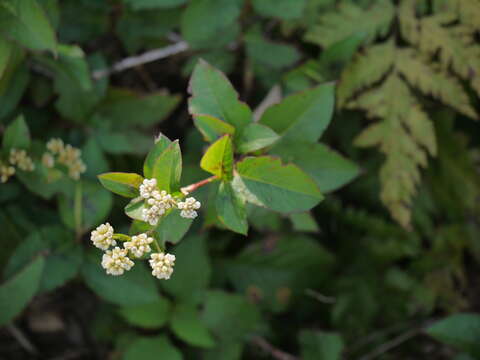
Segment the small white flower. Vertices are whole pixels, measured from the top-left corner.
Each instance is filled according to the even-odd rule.
[[[12,165],[17,165],[21,170],[28,171],[33,171],[35,167],[32,160],[27,154],[28,153],[24,150],[20,150],[13,148],[10,152],[10,156],[9,160]]]
[[[64,145],[63,140],[62,140],[58,138],[53,138],[49,140],[46,145],[47,149],[54,154],[59,154],[64,151]]]
[[[178,209],[182,210],[180,214],[182,217],[187,218],[193,219],[197,217],[198,215],[196,211],[194,210],[198,210],[201,206],[201,203],[194,198],[193,197],[189,197],[183,202],[179,202],[177,206],[178,206]]]
[[[147,199],[152,197],[154,191],[158,191],[156,187],[157,183],[157,179],[144,179],[142,183],[142,185],[140,185],[140,194],[143,198]]]
[[[110,246],[115,246],[117,242],[113,239],[113,235],[114,229],[108,222],[99,226],[95,230],[91,232],[91,240],[96,247],[106,251]]]
[[[143,220],[153,226],[157,225],[158,222],[160,217],[164,214],[165,214],[165,209],[156,206],[152,206],[148,208],[144,208],[142,211],[142,216]]]
[[[167,254],[163,253],[155,253],[151,254],[151,258],[149,261],[150,265],[152,268],[152,275],[160,279],[164,279],[168,280],[173,272],[173,268],[175,264],[175,256],[171,254]]]
[[[85,172],[86,170],[86,166],[81,159],[76,159],[76,160],[70,163],[69,166],[69,175],[72,179],[77,180],[80,178],[81,173]]]
[[[114,275],[114,276],[121,275],[126,271],[130,270],[134,266],[134,262],[127,256],[129,250],[118,248],[120,247],[116,247],[112,250],[107,250],[103,256],[101,265],[105,269],[107,274]]]
[[[9,166],[0,162],[0,182],[2,183],[6,183],[11,176],[15,174],[15,168],[11,166]]]
[[[150,244],[155,240],[151,237],[148,237],[146,233],[144,233],[134,236],[132,236],[131,241],[124,243],[124,248],[131,252],[134,256],[138,258],[142,257],[146,253],[151,252]]]
[[[45,152],[42,157],[42,162],[44,166],[48,168],[52,168],[53,167],[55,162],[54,158],[50,153],[46,152]]]

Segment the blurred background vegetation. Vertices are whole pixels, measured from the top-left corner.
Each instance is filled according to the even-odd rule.
[[[46,180],[39,165],[33,173],[19,172],[0,186],[0,222],[2,250],[0,256],[0,359],[220,359],[336,360],[341,359],[480,359],[480,297],[477,276],[480,257],[479,228],[479,126],[477,122],[480,90],[480,1],[473,0],[0,0],[0,134],[4,135],[2,161],[8,159],[7,131],[30,132],[31,142],[23,144],[38,165],[47,141],[55,136],[80,149],[87,168],[80,182],[54,174]],[[128,232],[129,221],[122,212],[126,202],[102,189],[95,176],[106,171],[140,172],[145,156],[159,132],[180,141],[184,157],[184,182],[189,183],[206,177],[197,164],[206,145],[187,112],[188,78],[200,57],[228,74],[243,99],[260,112],[283,97],[328,81],[336,84],[336,113],[322,140],[358,165],[358,176],[353,180],[351,164],[335,167],[321,178],[344,178],[349,184],[340,189],[326,187],[326,199],[310,213],[285,216],[249,207],[250,232],[247,238],[219,228],[207,208],[174,251],[178,259],[174,276],[168,281],[155,281],[142,266],[113,282],[99,265],[99,253],[92,250],[88,232],[108,218],[120,231]],[[321,150],[302,149],[311,156],[304,166],[323,160]],[[82,219],[79,225],[74,204],[82,196]],[[202,188],[197,197],[207,204],[209,191]]]

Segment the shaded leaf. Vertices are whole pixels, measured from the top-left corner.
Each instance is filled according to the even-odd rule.
[[[114,193],[122,196],[131,198],[139,196],[139,187],[143,181],[143,177],[137,174],[133,173],[128,173],[112,172],[98,175],[98,178],[103,186]]]

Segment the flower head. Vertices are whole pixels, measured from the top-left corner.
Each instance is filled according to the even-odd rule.
[[[160,279],[164,279],[168,280],[173,272],[173,267],[175,264],[175,256],[171,254],[167,254],[163,253],[155,253],[151,254],[151,258],[149,261],[150,265],[152,268],[152,275]]]
[[[41,159],[43,165],[48,168],[52,168],[54,166],[55,160],[53,156],[50,153],[46,152],[45,152],[42,157],[42,161]]]
[[[91,240],[96,247],[106,251],[110,246],[115,246],[117,242],[113,239],[113,235],[114,229],[108,222],[99,226],[95,230],[91,232]]]
[[[9,177],[10,177],[15,174],[15,168],[11,166],[9,166],[0,162],[0,182],[5,183],[8,181]]]
[[[187,218],[193,219],[197,217],[198,215],[196,211],[194,210],[198,210],[201,206],[201,203],[194,198],[190,197],[184,200],[184,202],[180,202],[177,204],[178,208],[178,209],[182,210],[180,214],[182,217]]]
[[[139,189],[140,190],[140,194],[143,198],[147,199],[152,197],[154,191],[157,191],[156,184],[157,186],[157,180],[153,178],[154,179],[144,179]]]
[[[153,226],[157,225],[160,217],[164,214],[165,214],[165,209],[154,205],[155,206],[148,207],[143,209],[142,212],[142,216],[143,220]]]
[[[126,249],[136,257],[138,258],[142,257],[146,253],[151,252],[151,248],[149,245],[155,240],[151,237],[148,237],[146,233],[143,233],[132,237],[130,241],[124,243],[124,248]]]
[[[116,247],[112,250],[107,250],[103,256],[101,265],[106,270],[107,274],[114,275],[114,276],[121,275],[126,271],[130,270],[134,266],[134,262],[128,257],[128,250],[119,248],[120,247]]]
[[[10,156],[9,160],[12,165],[17,165],[21,170],[28,171],[33,171],[35,167],[31,158],[28,156],[26,151],[13,148],[13,149],[10,150]]]
[[[46,145],[47,149],[54,154],[59,154],[64,151],[64,144],[62,139],[57,138],[53,138],[49,140]]]

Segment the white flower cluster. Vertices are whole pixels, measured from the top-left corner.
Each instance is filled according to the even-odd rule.
[[[13,148],[10,151],[10,155],[9,160],[11,165],[15,165],[20,169],[24,171],[32,171],[35,169],[35,165],[33,163],[32,159],[28,156],[26,151]]]
[[[155,240],[151,237],[149,237],[144,233],[137,235],[132,237],[130,241],[124,243],[124,248],[128,250],[132,254],[136,257],[139,258],[145,254],[151,252],[150,244]]]
[[[194,218],[198,215],[196,211],[194,211],[200,209],[201,203],[192,197],[186,199],[185,202],[179,202],[164,190],[160,191],[157,187],[157,183],[156,179],[145,179],[140,186],[140,194],[145,200],[145,207],[142,211],[143,220],[153,226],[157,225],[160,217],[166,213],[166,211],[174,207],[182,210],[180,215],[185,218]]]
[[[0,182],[5,183],[8,181],[9,177],[13,176],[15,173],[15,168],[4,163],[0,162]]]
[[[51,168],[55,165],[55,159],[59,163],[64,165],[68,168],[69,176],[75,180],[79,179],[81,174],[86,171],[86,166],[81,159],[81,150],[72,146],[69,144],[65,145],[63,141],[57,138],[53,138],[48,141],[46,145],[48,151],[42,155],[42,162],[46,167]]]
[[[99,226],[95,230],[91,232],[91,240],[96,247],[106,251],[110,246],[115,246],[116,242],[113,238],[114,229],[108,222]]]
[[[189,218],[192,219],[196,218],[198,215],[196,211],[197,210],[201,207],[201,203],[194,198],[193,197],[189,197],[183,202],[179,202],[177,205],[178,207],[181,211],[180,215],[185,218]]]
[[[149,261],[150,265],[152,268],[152,275],[160,279],[164,279],[169,280],[173,272],[173,267],[175,264],[175,255],[170,254],[166,254],[162,252],[163,253],[155,253],[151,254],[151,257]]]
[[[121,275],[126,271],[128,271],[136,264],[132,261],[131,257],[139,258],[152,251],[150,244],[154,242],[153,238],[144,233],[132,236],[129,241],[124,242],[124,248],[118,247],[114,235],[114,229],[108,222],[99,226],[91,232],[91,240],[95,246],[105,251],[103,255],[101,264],[108,274],[116,276]],[[158,253],[153,253],[149,261],[152,268],[152,274],[159,279],[169,279],[173,271],[175,256],[170,254]],[[122,236],[129,239],[126,235],[117,234],[117,236]],[[112,249],[108,249],[112,246],[116,246]]]
[[[130,270],[134,266],[134,262],[128,257],[128,250],[116,247],[112,250],[107,250],[102,259],[102,267],[106,269],[106,273],[112,275],[116,276],[121,275],[126,271]]]

